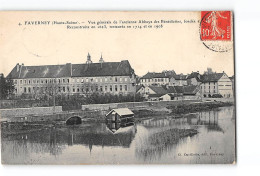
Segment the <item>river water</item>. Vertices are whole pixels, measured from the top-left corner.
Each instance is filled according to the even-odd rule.
[[[122,127],[109,124],[99,123],[86,123],[76,126],[68,126],[62,125],[57,127],[53,126],[46,127],[41,130],[37,130],[37,127],[32,130],[25,125],[21,128],[29,129],[22,132],[13,134],[11,127],[2,127],[1,135],[2,139],[1,148],[2,162],[6,164],[150,164],[183,164],[191,164],[232,163],[235,161],[235,117],[234,106],[229,107],[223,107],[215,111],[201,112],[185,115],[181,118],[175,119],[169,116],[165,117],[152,117],[146,120],[141,121],[126,127]],[[199,132],[191,136],[178,138],[170,136],[169,129],[195,129]]]

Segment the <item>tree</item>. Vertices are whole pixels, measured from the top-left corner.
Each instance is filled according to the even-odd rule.
[[[0,74],[0,99],[5,99],[10,97],[13,93],[15,88],[13,83],[12,79],[8,78],[5,78],[3,74]]]

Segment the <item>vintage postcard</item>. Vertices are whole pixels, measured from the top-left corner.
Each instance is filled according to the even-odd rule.
[[[229,11],[165,12],[137,12],[101,11],[97,12],[75,11],[2,11],[0,15],[0,98],[1,148],[1,164],[167,164],[236,164],[236,137],[235,92],[233,29],[233,13]]]

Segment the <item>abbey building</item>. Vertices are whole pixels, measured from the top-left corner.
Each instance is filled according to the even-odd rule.
[[[27,66],[23,64],[17,64],[12,70],[7,77],[13,80],[15,88],[15,95],[30,94],[35,94],[46,93],[51,90],[52,92],[64,94],[90,94],[94,92],[103,93],[120,94],[125,95],[135,93],[136,89],[135,87],[136,81],[136,77],[133,69],[130,64],[128,60],[123,60],[120,62],[105,62],[102,56],[97,64],[92,62],[90,54],[88,54],[86,63],[80,64],[73,64],[69,63],[62,65],[55,65],[33,66]]]

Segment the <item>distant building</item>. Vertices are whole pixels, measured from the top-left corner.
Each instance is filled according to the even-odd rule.
[[[188,85],[190,86],[169,86],[167,90],[167,94],[164,95],[160,97],[162,101],[163,100],[165,101],[174,100],[200,100],[201,98],[201,93],[200,86],[192,85]]]
[[[190,85],[200,85],[202,83],[202,79],[203,79],[198,70],[197,72],[193,72],[187,76],[187,84]]]
[[[232,82],[232,89],[234,93],[235,85],[235,76],[234,75],[231,77],[229,77]]]
[[[142,77],[140,79],[140,84],[142,84],[146,86],[153,85],[158,85],[156,86],[163,85],[168,85],[170,81],[170,78],[174,76],[172,75],[175,75],[175,72],[173,71],[166,71],[159,73],[153,72],[149,72]]]
[[[202,78],[202,84],[200,85],[201,87],[202,93],[204,97],[211,97],[215,94],[219,94],[223,96],[225,98],[231,98],[233,97],[232,82],[225,72],[221,73],[216,73],[204,74]]]
[[[180,74],[178,75],[173,75],[170,79],[169,86],[184,86],[188,84],[187,81],[187,75]]]
[[[45,93],[49,91],[49,89],[55,89],[56,92],[62,94],[77,94],[98,92],[101,93],[122,94],[124,95],[134,93],[136,92],[135,85],[136,82],[134,70],[131,66],[128,60],[123,60],[120,62],[104,62],[102,55],[98,63],[94,63],[92,62],[90,54],[88,54],[86,63],[80,64],[73,64],[69,63],[62,65],[53,65],[31,66],[26,66],[23,64],[17,64],[12,70],[7,77],[12,79],[14,83],[15,87],[15,95],[28,94],[32,94]]]

